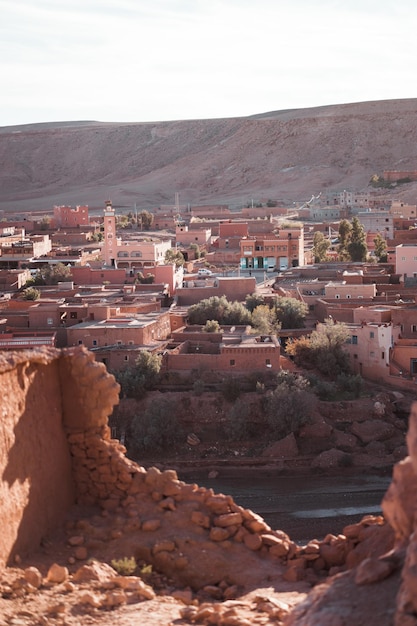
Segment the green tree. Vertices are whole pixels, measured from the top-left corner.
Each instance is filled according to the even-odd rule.
[[[374,251],[379,263],[387,263],[387,246],[386,241],[379,232],[373,240],[375,246]]]
[[[44,231],[49,229],[51,221],[51,217],[49,215],[45,215],[41,218],[40,223],[40,229]]]
[[[283,375],[278,381],[277,386],[273,392],[266,397],[265,404],[265,415],[273,437],[280,439],[285,437],[291,433],[297,433],[302,425],[308,423],[311,419],[311,415],[317,400],[315,395],[309,389],[309,383],[303,376],[289,374],[288,376]]]
[[[72,277],[71,267],[60,262],[55,265],[50,264],[42,267],[40,271],[42,277],[46,285],[56,284],[59,282],[63,282],[70,281]]]
[[[275,309],[271,308],[267,305],[258,305],[252,313],[252,324],[255,330],[261,334],[270,334],[278,332],[280,328],[280,324],[277,322],[277,318],[276,314]]]
[[[368,251],[366,243],[366,234],[363,226],[356,216],[352,220],[352,226],[350,236],[350,240],[347,246],[347,250],[351,260],[355,262],[362,262],[366,260]]]
[[[286,349],[287,354],[294,357],[295,363],[306,368],[316,369],[321,373],[331,378],[335,378],[340,374],[344,373],[346,374],[350,373],[350,363],[349,356],[344,346],[350,337],[349,331],[347,327],[344,323],[337,323],[330,319],[326,319],[324,324],[319,324],[316,330],[312,332],[310,336],[296,339],[288,343]]]
[[[165,261],[167,264],[171,263],[175,263],[176,267],[180,267],[184,265],[185,261],[183,254],[178,250],[171,248],[166,251],[165,256]]]
[[[39,299],[41,295],[40,291],[34,287],[28,287],[23,290],[22,294],[22,298],[25,300],[29,300],[34,301]]]
[[[202,300],[198,303],[190,307],[188,311],[188,320],[190,324],[198,324],[203,325],[209,320],[217,320],[222,325],[239,325],[244,324],[246,325],[251,323],[251,315],[244,305],[238,302],[230,303],[224,295],[222,296],[213,296],[207,299]]]
[[[152,353],[146,350],[142,350],[137,357],[134,367],[130,367],[113,373],[121,387],[121,394],[127,397],[141,398],[145,395],[147,390],[151,389],[159,382],[162,359],[160,355]]]
[[[195,259],[200,259],[201,255],[201,251],[199,246],[195,243],[191,243],[189,247],[190,247],[190,249],[194,251],[194,255]]]
[[[314,262],[318,263],[326,261],[328,258],[327,253],[331,245],[331,244],[328,238],[324,236],[324,234],[317,230],[314,235],[313,242],[313,248],[312,250],[314,258]]]
[[[264,296],[255,292],[247,295],[245,301],[246,308],[252,313],[256,307],[265,303],[265,301]]]
[[[346,219],[342,219],[339,224],[338,235],[339,240],[338,251],[339,260],[343,261],[351,259],[348,252],[348,245],[350,241],[352,226],[350,222]]]
[[[216,320],[207,320],[205,326],[201,329],[205,332],[212,333],[217,333],[221,332],[221,327],[218,321]]]
[[[142,210],[138,215],[138,224],[140,224],[142,229],[143,227],[146,231],[150,229],[152,225],[154,220],[154,216],[151,212],[144,210]]]
[[[280,323],[282,328],[287,329],[303,328],[306,316],[308,312],[308,305],[305,303],[295,298],[287,297],[277,297],[274,303],[274,307],[277,321]]]
[[[136,452],[140,453],[153,453],[167,450],[171,450],[174,445],[184,440],[184,433],[182,428],[176,415],[176,407],[171,398],[163,397],[152,400],[145,410],[135,416],[132,421],[131,431],[129,441]]]

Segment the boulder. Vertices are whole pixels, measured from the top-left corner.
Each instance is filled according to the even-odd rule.
[[[262,456],[266,457],[281,458],[293,458],[298,456],[299,452],[297,443],[294,434],[290,433],[288,436],[274,443],[269,446],[263,451]]]

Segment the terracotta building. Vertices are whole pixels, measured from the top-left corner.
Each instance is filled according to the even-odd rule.
[[[295,267],[304,265],[304,227],[299,228],[282,228],[274,237],[270,236],[256,238],[252,237],[242,238],[240,245],[240,265],[241,269],[271,269],[276,268],[281,271],[290,267]]]
[[[54,206],[52,226],[59,228],[78,228],[82,226],[89,226],[89,217],[88,206],[77,206],[74,208],[70,206]]]
[[[163,371],[174,371],[188,375],[194,371],[218,373],[234,375],[243,375],[253,371],[266,372],[272,370],[277,372],[280,368],[280,344],[275,335],[255,336],[247,333],[245,328],[234,328],[225,330],[220,333],[206,333],[192,327],[172,334],[172,338],[163,354]]]

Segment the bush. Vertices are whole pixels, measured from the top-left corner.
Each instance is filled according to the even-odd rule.
[[[359,398],[362,392],[363,386],[363,378],[359,375],[351,375],[342,373],[337,376],[336,382],[338,386],[341,390],[352,394],[355,398]]]
[[[221,390],[224,397],[226,401],[233,402],[238,399],[241,393],[241,387],[238,379],[232,378],[226,378],[221,385]]]
[[[146,452],[164,451],[170,449],[174,445],[184,440],[184,434],[182,429],[176,416],[176,411],[172,401],[164,396],[151,402],[147,408],[142,413],[135,416],[132,422],[132,445],[139,453]]]
[[[239,398],[231,408],[227,418],[227,422],[225,428],[225,435],[231,440],[239,441],[250,437],[251,433],[251,429],[249,420],[250,412],[249,405]]]
[[[137,564],[134,557],[125,557],[121,559],[114,559],[111,561],[111,565],[119,575],[124,576],[130,576],[134,574],[137,568]]]
[[[286,382],[280,383],[275,390],[266,397],[265,406],[265,413],[268,424],[271,430],[271,434],[279,439],[283,438],[292,433],[297,433],[301,426],[309,422],[311,411],[314,407],[316,403],[316,397],[307,388],[308,384],[306,380],[306,387],[294,385],[290,385]]]
[[[313,374],[308,374],[307,378],[314,393],[318,396],[320,400],[328,400],[326,401],[334,400],[337,396],[337,385],[333,382],[324,380],[317,376]]]
[[[204,391],[205,387],[205,386],[204,382],[200,379],[198,379],[194,381],[193,386],[193,391],[194,395],[199,396],[201,396]]]

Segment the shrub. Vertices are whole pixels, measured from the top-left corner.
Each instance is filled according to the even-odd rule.
[[[199,396],[201,396],[204,391],[205,387],[205,386],[204,382],[200,379],[198,379],[194,381],[193,386],[193,391],[194,395]]]
[[[130,576],[134,574],[136,570],[137,566],[136,561],[134,557],[125,557],[121,559],[114,559],[111,561],[111,565],[116,571],[119,575],[124,576]]]
[[[311,392],[307,390],[308,383],[304,386],[291,385],[286,382],[280,383],[275,390],[266,397],[265,406],[265,413],[268,424],[271,430],[271,434],[279,439],[283,438],[292,433],[296,433],[302,426],[310,421],[310,414],[316,403],[316,397]]]
[[[184,439],[184,434],[176,416],[176,411],[172,401],[166,397],[154,399],[141,414],[137,414],[133,419],[132,424],[132,444],[138,452],[151,452],[167,450]]]
[[[248,405],[245,401],[238,399],[231,408],[227,417],[227,420],[225,428],[225,434],[229,439],[239,441],[247,438],[251,435],[250,421],[249,423],[250,410]]]
[[[338,386],[341,390],[352,394],[356,398],[360,397],[363,387],[363,378],[359,375],[351,375],[342,373],[337,376],[336,382]]]
[[[226,378],[221,385],[221,390],[224,398],[228,401],[233,402],[239,398],[241,391],[240,384],[238,380],[234,378]]]

